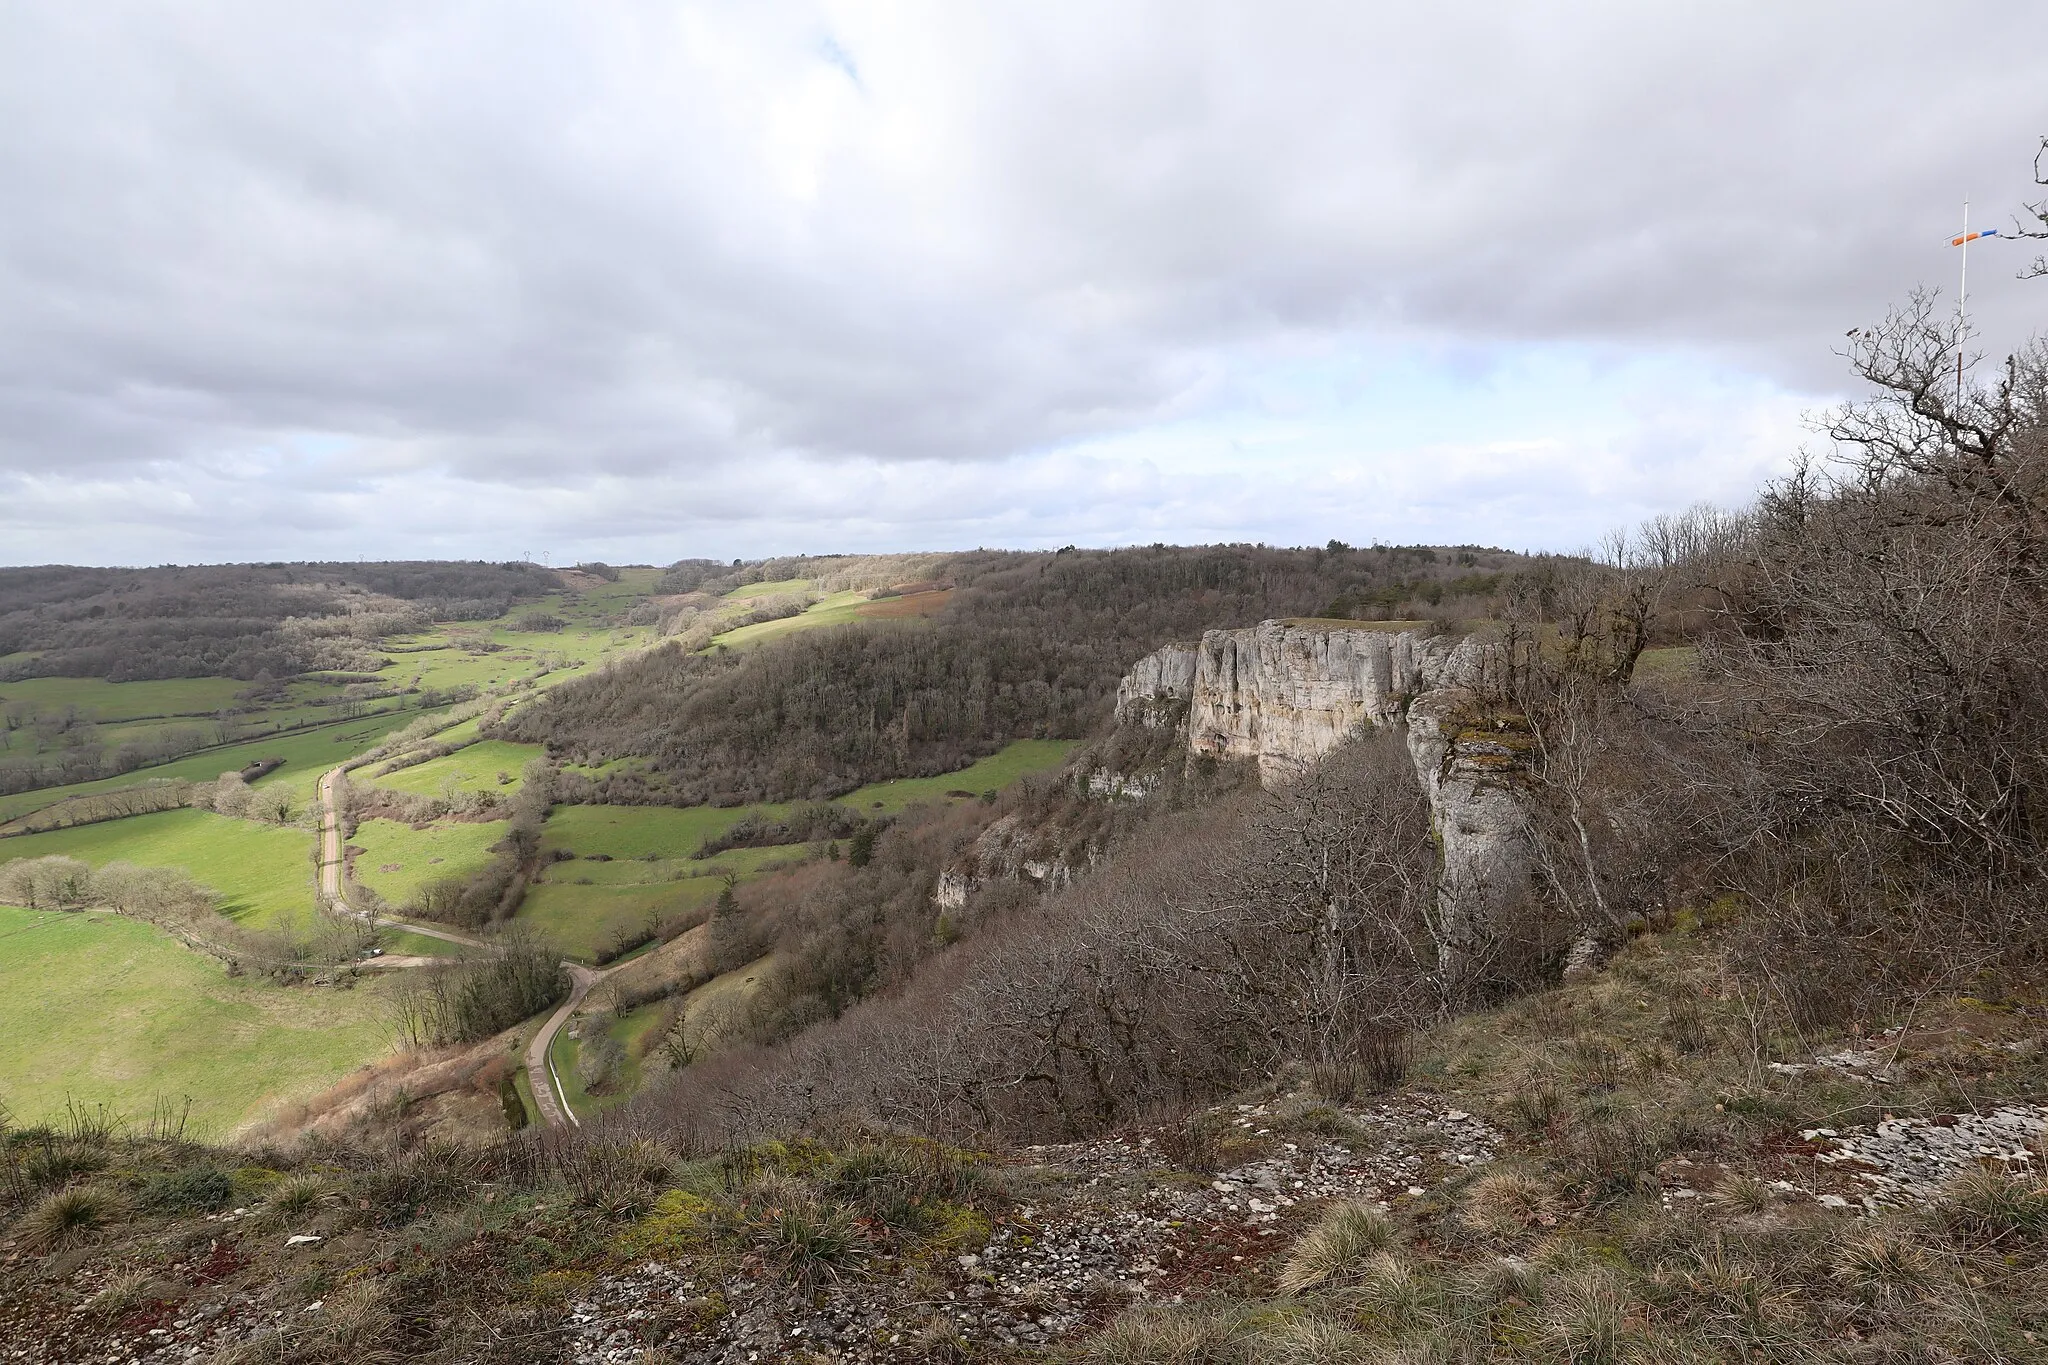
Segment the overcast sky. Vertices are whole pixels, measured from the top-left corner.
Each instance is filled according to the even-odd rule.
[[[1849,391],[1836,346],[1920,284],[1954,295],[1962,199],[1981,223],[2010,223],[2048,119],[2048,4],[2007,3],[1288,3],[862,3],[348,0],[0,0],[0,563],[522,555],[642,562],[807,551],[1231,540],[1468,542],[1570,550],[1612,526],[1703,499],[1737,503],[1811,437],[1801,418]],[[1995,350],[2048,321],[2048,283],[2013,278],[2028,252],[1991,246],[1971,256],[1972,311]]]

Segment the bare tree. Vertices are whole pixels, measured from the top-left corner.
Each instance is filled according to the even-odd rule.
[[[2022,238],[2048,239],[2048,197],[2038,201],[2023,202],[2023,212],[2035,221],[2031,227],[2021,219],[2015,218],[2015,235]],[[2044,159],[2048,159],[2048,136],[2042,136],[2033,161],[2033,180],[2036,185],[2048,187],[2048,171],[2044,171]],[[2021,274],[2020,278],[2035,278],[2048,276],[2048,255],[2038,256]]]

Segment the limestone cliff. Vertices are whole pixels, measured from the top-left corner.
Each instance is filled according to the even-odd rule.
[[[1117,719],[1155,726],[1177,724],[1193,690],[1199,646],[1186,644],[1169,644],[1139,660],[1120,682],[1115,707]]]
[[[1483,706],[1472,691],[1451,686],[1418,697],[1407,711],[1407,748],[1428,797],[1438,843],[1437,938],[1443,969],[1451,977],[1466,977],[1482,969],[1529,890],[1535,855],[1527,787],[1534,744],[1522,718]]]
[[[1139,660],[1118,691],[1117,718],[1134,724],[1182,726],[1187,755],[1255,760],[1265,786],[1283,784],[1360,730],[1405,723],[1410,756],[1428,799],[1441,851],[1436,916],[1444,970],[1453,977],[1481,970],[1512,910],[1528,892],[1534,852],[1527,790],[1531,743],[1522,720],[1481,703],[1479,690],[1492,653],[1478,637],[1453,638],[1377,627],[1268,621],[1252,628],[1206,631],[1198,645],[1171,645]]]
[[[1040,827],[1027,824],[1014,813],[1001,816],[980,833],[969,852],[941,875],[934,891],[934,903],[943,910],[956,911],[965,907],[974,891],[988,883],[1005,880],[1025,882],[1052,889],[1070,883],[1075,876],[1077,858],[1084,866],[1089,859],[1088,850],[1062,847],[1063,831],[1056,827]]]
[[[1473,643],[1370,625],[1303,625],[1274,620],[1246,629],[1207,631],[1197,645],[1172,644],[1138,661],[1118,690],[1117,719],[1153,725],[1184,722],[1191,754],[1255,760],[1268,786],[1297,773],[1359,729],[1395,722],[1415,694],[1461,679],[1477,665]]]

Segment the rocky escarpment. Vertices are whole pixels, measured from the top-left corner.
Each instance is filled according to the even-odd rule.
[[[1360,625],[1299,624],[1273,620],[1247,629],[1206,631],[1198,645],[1171,644],[1136,662],[1118,690],[1117,719],[1147,725],[1185,724],[1189,749],[1193,754],[1255,761],[1267,786],[1287,780],[1360,729],[1397,722],[1415,695],[1474,677],[1482,660],[1475,641]]]
[[[1169,644],[1140,659],[1121,681],[1116,698],[1116,717],[1121,722],[1131,722],[1153,727],[1177,723],[1183,717],[1192,694],[1200,646],[1187,644]]]
[[[1486,705],[1472,689],[1454,687],[1435,690],[1416,698],[1406,714],[1408,750],[1427,795],[1438,842],[1437,935],[1442,966],[1448,976],[1465,977],[1482,971],[1528,889],[1535,859],[1527,785],[1534,746],[1525,718]]]
[[[1138,661],[1119,688],[1117,716],[1124,723],[1182,726],[1187,755],[1255,761],[1265,786],[1283,785],[1362,730],[1405,724],[1410,756],[1428,798],[1440,852],[1436,918],[1443,969],[1452,976],[1484,971],[1490,947],[1528,889],[1534,858],[1527,788],[1533,747],[1525,721],[1483,700],[1492,651],[1477,637],[1451,637],[1375,626],[1268,621],[1247,629],[1208,631],[1197,645],[1172,644]]]

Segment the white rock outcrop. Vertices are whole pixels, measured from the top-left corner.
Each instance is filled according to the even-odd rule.
[[[1437,935],[1443,969],[1454,978],[1480,970],[1529,889],[1535,858],[1530,808],[1525,787],[1532,744],[1520,719],[1496,718],[1489,724],[1468,690],[1454,687],[1432,691],[1416,699],[1407,712],[1407,745],[1419,779],[1427,794],[1439,845]]]
[[[1427,795],[1440,846],[1437,923],[1444,970],[1455,976],[1480,971],[1530,886],[1534,849],[1527,785],[1531,744],[1520,718],[1491,715],[1478,698],[1492,654],[1483,640],[1386,629],[1369,624],[1298,624],[1274,620],[1250,628],[1206,631],[1198,645],[1172,644],[1138,661],[1118,690],[1117,719],[1147,725],[1181,724],[1188,754],[1255,761],[1265,786],[1287,782],[1362,729],[1406,723],[1409,754]]]
[[[1139,660],[1120,682],[1115,707],[1116,719],[1154,726],[1178,723],[1182,709],[1192,696],[1199,645],[1169,644]]]
[[[1307,625],[1271,620],[1251,628],[1207,631],[1197,645],[1171,644],[1138,661],[1118,688],[1117,719],[1147,724],[1179,723],[1183,705],[1190,753],[1256,761],[1267,786],[1288,779],[1361,729],[1397,721],[1415,694],[1469,678],[1481,661],[1476,642],[1375,626]]]

